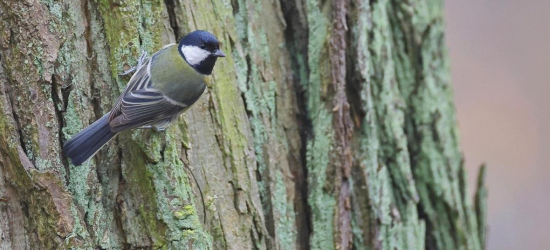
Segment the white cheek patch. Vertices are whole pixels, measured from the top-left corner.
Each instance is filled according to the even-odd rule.
[[[211,54],[207,51],[195,46],[181,46],[181,51],[188,63],[192,65],[196,65],[198,64],[205,59]]]

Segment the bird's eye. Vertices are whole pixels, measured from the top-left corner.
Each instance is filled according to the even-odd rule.
[[[207,46],[203,43],[204,44],[201,44],[200,48],[203,49],[207,48],[205,47]]]

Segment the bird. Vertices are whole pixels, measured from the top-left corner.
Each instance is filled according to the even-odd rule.
[[[62,150],[75,166],[81,165],[93,156],[106,144],[120,132],[138,128],[151,128],[162,131],[195,103],[206,90],[205,77],[211,75],[217,59],[226,55],[220,50],[220,43],[214,35],[206,31],[198,30],[186,34],[178,43],[168,44],[148,58],[145,51],[140,58],[138,65],[125,73],[134,72],[125,89],[108,113],[75,135],[65,143]]]

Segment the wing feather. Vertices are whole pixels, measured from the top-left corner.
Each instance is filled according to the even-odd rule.
[[[130,92],[141,89],[145,89],[151,85],[151,79],[149,71],[149,67],[152,62],[151,57],[143,63],[143,66],[139,68],[129,81],[127,87],[117,100],[114,105],[112,109],[111,113],[109,117],[109,122],[116,118],[117,116],[121,114],[121,106],[123,98]]]
[[[182,111],[186,106],[182,104],[175,103],[164,96],[163,94],[156,90],[151,88],[134,90],[126,94],[122,99],[120,107],[121,114],[111,121],[110,124],[113,132],[115,132],[138,127],[155,123],[156,122],[173,116]]]

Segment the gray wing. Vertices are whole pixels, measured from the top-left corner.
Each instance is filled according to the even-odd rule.
[[[121,107],[123,99],[129,92],[133,91],[148,88],[151,84],[149,70],[149,66],[152,61],[149,57],[143,64],[143,66],[138,69],[131,78],[126,88],[117,100],[112,109],[111,113],[109,117],[109,122],[116,118],[117,116],[121,114]]]
[[[138,70],[131,80],[123,94],[120,96],[112,110],[109,119],[109,123],[113,132],[119,132],[125,130],[139,127],[157,122],[173,116],[185,109],[187,105],[171,100],[159,91],[151,86],[151,78],[148,72],[148,62]]]
[[[152,88],[147,88],[145,89],[129,91],[122,99],[121,106],[121,114],[110,122],[111,129],[113,132],[117,132],[155,123],[161,120],[172,117],[182,111],[186,106],[175,102],[166,98],[163,94]]]

